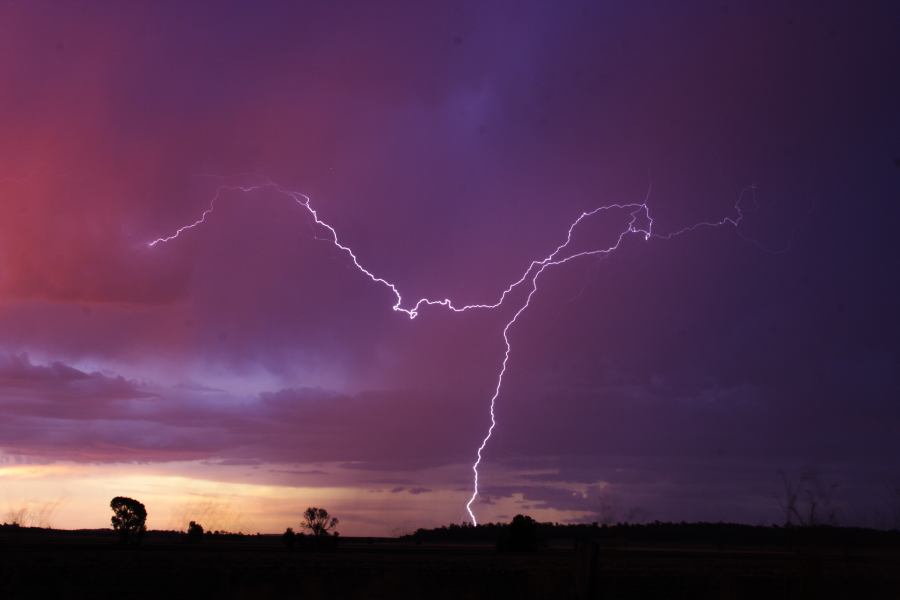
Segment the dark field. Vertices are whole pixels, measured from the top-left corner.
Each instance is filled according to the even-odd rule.
[[[498,552],[492,544],[346,538],[332,552],[288,551],[277,536],[208,537],[193,545],[176,533],[150,532],[139,547],[121,546],[111,532],[76,532],[30,529],[0,531],[0,598],[154,598],[169,597],[274,598],[679,598],[900,598],[900,550],[892,542],[864,545],[806,543],[792,547],[743,547],[715,544],[633,541],[624,539],[592,541],[552,540],[543,549],[525,553]]]

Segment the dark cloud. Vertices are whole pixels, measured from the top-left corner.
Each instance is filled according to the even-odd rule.
[[[466,431],[464,416],[450,397],[404,391],[371,391],[348,395],[316,388],[283,390],[244,398],[182,386],[169,387],[79,370],[58,362],[45,366],[34,364],[24,355],[6,355],[0,362],[1,402],[7,418],[3,426],[6,450],[22,453],[95,461],[141,461],[210,458],[215,465],[254,465],[263,461],[279,463],[350,461],[350,468],[371,470],[414,469],[444,465],[465,460],[478,432]],[[285,469],[278,472],[297,475],[323,472],[315,469]],[[81,444],[91,447],[81,454],[77,449]]]

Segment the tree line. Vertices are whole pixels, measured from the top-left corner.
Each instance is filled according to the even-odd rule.
[[[289,526],[281,537],[285,545],[289,550],[299,546],[321,549],[333,547],[336,543],[339,534],[336,528],[339,523],[339,519],[330,515],[325,508],[309,507],[303,512],[300,524],[301,532],[297,533]],[[144,504],[130,497],[117,496],[111,500],[110,507],[113,512],[110,524],[123,544],[139,544],[146,533],[147,510]],[[185,536],[186,540],[193,543],[199,542],[211,533],[205,531],[202,525],[195,521],[190,521]]]

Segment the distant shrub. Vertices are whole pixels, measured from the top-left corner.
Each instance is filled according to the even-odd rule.
[[[297,536],[292,528],[288,527],[285,531],[282,536],[282,541],[288,550],[292,550],[295,545]]]
[[[186,537],[189,542],[195,543],[201,541],[203,537],[204,533],[204,529],[201,524],[194,521],[190,521],[186,534]]]

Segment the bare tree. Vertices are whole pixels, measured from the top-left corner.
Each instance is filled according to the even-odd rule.
[[[797,525],[802,526],[836,525],[838,521],[838,509],[835,503],[835,494],[839,485],[835,483],[828,484],[824,482],[816,470],[811,468],[803,470],[796,479],[782,470],[778,471],[782,489],[779,498],[779,504],[784,512],[785,518],[785,526]]]
[[[797,486],[785,471],[778,469],[778,475],[781,481],[782,489],[781,494],[778,498],[779,504],[784,512],[784,522],[785,526],[791,526],[795,517],[801,519],[797,506],[798,497]]]
[[[316,538],[326,537],[330,535],[337,535],[337,532],[333,532],[339,521],[337,518],[330,516],[325,508],[308,507],[304,513],[301,526],[310,531],[312,535]]]
[[[36,527],[47,528],[51,526],[51,519],[53,514],[58,508],[60,501],[40,503],[28,502],[21,505],[17,508],[10,508],[7,512],[5,518],[9,523],[22,527]]]
[[[16,509],[11,508],[7,511],[5,521],[8,521],[10,525],[17,526],[17,527],[26,526],[28,521],[30,520],[30,512],[27,507],[20,507]]]

